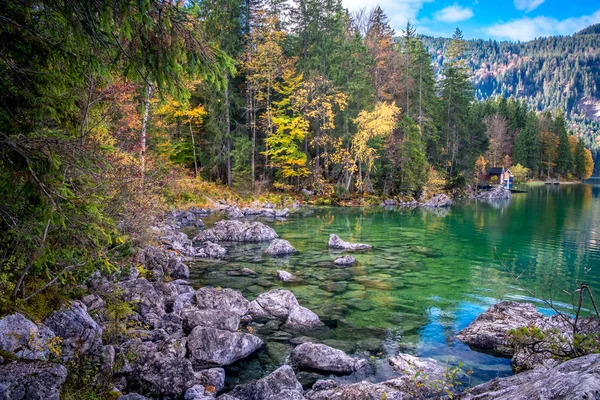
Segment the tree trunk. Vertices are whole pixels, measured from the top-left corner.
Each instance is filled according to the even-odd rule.
[[[145,106],[142,124],[140,143],[140,159],[141,163],[142,177],[145,172],[145,165],[146,143],[147,125],[149,114],[151,95],[152,97],[153,88],[151,84],[147,84],[147,94],[145,102]]]
[[[232,179],[231,156],[231,132],[230,113],[229,90],[229,80],[227,79],[225,91],[225,109],[226,141],[226,149],[227,153],[226,157],[226,168],[227,182],[228,186],[232,186]]]
[[[189,126],[192,143],[193,155],[194,160],[194,164],[195,178],[199,177],[198,176],[198,168],[196,152],[194,135],[193,132],[191,122],[191,118],[189,121]]]

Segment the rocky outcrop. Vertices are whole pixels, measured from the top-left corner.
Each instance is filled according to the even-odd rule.
[[[503,200],[507,200],[511,199],[512,194],[510,190],[502,186],[498,186],[492,190],[480,192],[475,198],[482,200],[491,201]]]
[[[152,273],[153,278],[158,280],[165,276],[177,279],[185,279],[189,278],[189,270],[188,266],[184,264],[179,256],[173,251],[164,250],[154,246],[149,246],[141,250],[139,257],[139,261]],[[180,252],[188,254],[195,254],[195,250],[184,250],[185,246],[182,245]],[[188,247],[191,247],[191,241],[183,234],[182,234],[189,243]]]
[[[61,339],[61,357],[63,361],[68,361],[78,356],[89,353],[95,354],[99,354],[101,350],[103,329],[90,316],[87,312],[86,306],[81,301],[72,301],[70,307],[64,307],[60,310],[53,313],[43,322],[50,329]]]
[[[442,207],[448,207],[452,205],[453,203],[452,199],[445,194],[441,193],[443,194],[437,194],[433,196],[433,197],[423,204],[423,206],[428,207],[435,207],[433,208]]]
[[[338,236],[332,233],[329,238],[328,244],[329,248],[333,249],[348,250],[358,250],[371,249],[372,247],[371,245],[358,243],[353,243],[347,242],[343,240]]]
[[[294,275],[289,272],[282,270],[278,270],[277,273],[277,279],[280,281],[284,282],[288,282],[292,281],[296,279]]]
[[[345,266],[354,264],[356,261],[357,260],[353,257],[349,255],[345,255],[347,256],[342,256],[338,257],[334,260],[334,264],[340,266]]]
[[[209,390],[213,394],[219,393],[224,389],[225,379],[225,373],[224,369],[220,368],[212,368],[199,371],[196,374],[199,379],[200,383],[205,387],[213,387],[215,391]]]
[[[155,285],[144,278],[140,278],[135,280],[129,280],[120,282],[116,285],[123,291],[122,299],[127,302],[134,304],[136,311],[148,322],[152,320],[160,319],[164,317],[166,313],[165,308],[166,304],[165,297],[160,291],[155,288]]]
[[[423,358],[401,353],[396,356],[388,359],[389,363],[396,372],[402,375],[408,375],[412,380],[418,372],[424,373],[429,379],[438,380],[443,379],[444,373],[447,367],[448,366],[432,358]]]
[[[494,305],[482,314],[477,317],[471,324],[457,334],[457,339],[473,347],[490,351],[507,356],[513,356],[514,350],[508,341],[507,331],[511,329],[516,329],[520,327],[539,324],[545,318],[536,309],[532,304],[506,301]]]
[[[367,364],[366,360],[353,358],[349,356],[342,351],[322,344],[308,343],[304,343],[294,348],[291,354],[292,363],[298,368],[303,370],[324,372],[326,373],[349,374],[362,368]]]
[[[210,209],[206,209],[191,207],[187,210],[178,210],[170,211],[167,215],[167,222],[174,227],[178,228],[190,226],[194,226],[199,227],[204,226],[204,224],[200,217],[204,217],[210,215]]]
[[[291,291],[282,289],[275,289],[259,295],[255,301],[265,311],[272,316],[281,319],[287,319],[292,309],[300,307],[299,303],[294,295]]]
[[[0,365],[0,399],[7,400],[60,400],[60,391],[67,377],[67,370],[64,366],[40,361],[33,362],[15,362],[3,365]]]
[[[50,329],[43,325],[38,326],[18,312],[4,317],[0,321],[0,350],[14,354],[16,357],[31,360],[48,360],[50,353],[48,346],[53,340],[56,335]]]
[[[297,380],[292,368],[288,365],[284,365],[279,368],[267,376],[254,382],[238,386],[228,393],[229,398],[235,398],[239,400],[297,400],[304,399],[302,386]]]
[[[292,254],[297,252],[295,248],[287,240],[281,239],[274,239],[265,251],[265,254],[276,256],[287,255]]]
[[[600,355],[594,354],[573,359],[565,362],[551,369],[536,369],[505,378],[497,378],[471,389],[456,398],[465,400],[514,400],[518,399],[537,400],[560,399],[581,400],[596,399],[600,398]]]
[[[229,365],[238,360],[248,356],[264,345],[263,341],[259,338],[251,334],[228,331],[199,326],[192,330],[188,338],[187,345],[191,360],[196,368],[203,368]]]
[[[259,242],[272,240],[279,237],[273,229],[259,222],[244,222],[232,220],[223,221],[216,222],[213,228],[207,229],[199,233],[194,239],[196,242],[205,242],[209,241],[214,242],[222,241],[233,242]]]
[[[309,309],[305,307],[300,306],[292,309],[289,314],[285,323],[282,328],[288,330],[298,331],[315,328],[323,325],[318,316],[313,312]]]

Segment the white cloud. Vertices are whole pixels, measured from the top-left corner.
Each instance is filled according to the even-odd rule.
[[[451,23],[463,21],[470,19],[474,16],[472,9],[463,7],[457,4],[438,10],[434,15],[435,19],[442,22]]]
[[[504,23],[498,23],[483,29],[486,34],[497,39],[506,39],[516,41],[518,40],[523,41],[531,40],[538,37],[543,37],[555,35],[570,35],[590,25],[600,22],[600,10],[599,10],[590,15],[559,20],[551,17],[540,16],[533,18],[525,17]]]
[[[343,6],[351,11],[356,11],[361,9],[365,9],[368,11],[379,5],[383,10],[390,20],[390,24],[395,30],[397,34],[400,34],[403,29],[405,29],[407,21],[409,21],[416,26],[419,32],[419,26],[417,16],[423,5],[424,4],[435,0],[342,0]]]
[[[516,9],[519,10],[523,10],[526,12],[531,12],[545,2],[545,0],[514,0],[514,4]]]

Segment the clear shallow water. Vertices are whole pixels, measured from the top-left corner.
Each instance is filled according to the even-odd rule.
[[[509,271],[520,278],[521,284],[541,295],[546,295],[553,284],[555,288],[555,301],[567,307],[569,300],[559,289],[573,289],[578,281],[585,280],[596,293],[600,293],[600,186],[584,185],[527,186],[527,193],[514,194],[510,202],[490,204],[468,200],[447,210],[364,208],[324,208],[303,210],[284,221],[266,221],[283,238],[289,240],[300,252],[288,258],[272,258],[261,254],[268,244],[232,245],[229,249],[230,259],[219,262],[203,262],[193,265],[191,281],[195,284],[229,287],[242,291],[249,300],[272,288],[281,287],[293,291],[301,304],[315,311],[327,325],[328,329],[310,334],[322,342],[350,353],[369,358],[372,366],[359,374],[338,379],[380,381],[394,376],[385,359],[401,351],[452,363],[460,361],[474,370],[473,383],[511,374],[510,360],[475,351],[455,339],[455,334],[496,301],[509,299],[536,303],[542,312],[552,312],[514,282]],[[294,339],[266,326],[258,331],[268,345],[257,354],[229,368],[227,373],[230,384],[260,377],[279,366],[294,346]],[[329,233],[336,233],[345,240],[373,244],[374,250],[352,253],[359,262],[351,267],[338,268],[331,262],[341,253],[327,250]],[[285,269],[301,279],[298,283],[279,283],[275,277],[277,269]],[[231,276],[232,271],[250,267],[258,276]],[[310,377],[299,376],[308,383]]]

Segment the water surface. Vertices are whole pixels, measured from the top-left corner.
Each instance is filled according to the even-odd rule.
[[[454,363],[460,361],[474,370],[474,383],[511,374],[510,360],[475,351],[455,339],[456,334],[489,306],[500,300],[533,301],[543,313],[553,313],[544,303],[531,296],[530,291],[548,298],[552,288],[555,304],[568,311],[570,299],[561,289],[572,290],[584,279],[596,293],[600,293],[600,186],[581,184],[560,186],[540,185],[527,187],[527,193],[515,194],[509,202],[491,204],[468,200],[449,209],[322,208],[302,210],[285,221],[266,221],[283,238],[289,240],[300,252],[288,258],[274,258],[261,254],[267,244],[235,245],[229,247],[230,260],[198,263],[192,267],[192,282],[197,285],[209,285],[235,288],[251,299],[272,288],[281,287],[293,291],[301,304],[315,311],[328,326],[328,330],[312,333],[319,341],[371,360],[371,367],[357,375],[339,379],[380,381],[394,376],[385,359],[401,351]],[[227,369],[228,380],[231,384],[262,376],[285,362],[289,352],[300,339],[274,331],[268,326],[258,330],[268,344],[261,352]],[[331,262],[341,253],[328,250],[327,239],[332,232],[346,240],[373,244],[374,250],[352,253],[359,262],[351,267],[338,268]],[[275,276],[278,269],[285,269],[301,279],[298,283],[280,283]],[[230,276],[243,267],[256,271],[257,276]]]

